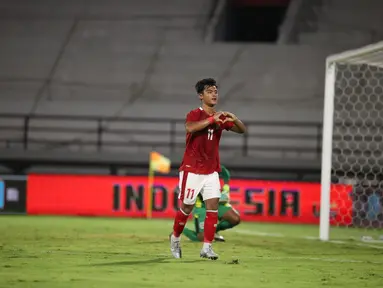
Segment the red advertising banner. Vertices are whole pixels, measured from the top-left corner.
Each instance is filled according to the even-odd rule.
[[[145,197],[147,186],[147,177],[141,176],[82,176],[64,175],[30,175],[28,179],[27,194],[27,214],[75,215],[130,217],[146,217]],[[249,221],[319,224],[320,198],[320,183],[283,182],[231,179],[231,203],[240,212],[242,220]],[[153,218],[173,218],[178,208],[178,178],[172,177],[156,177],[153,186]],[[331,193],[331,224],[346,225],[352,223],[352,201],[351,196],[352,186],[344,185],[333,185]]]

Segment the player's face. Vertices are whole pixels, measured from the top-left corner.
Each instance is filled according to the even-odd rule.
[[[209,86],[204,89],[204,91],[199,96],[203,103],[209,106],[214,106],[217,104],[218,100],[218,91],[216,86]]]

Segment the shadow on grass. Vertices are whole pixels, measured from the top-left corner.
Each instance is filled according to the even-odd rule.
[[[147,264],[151,264],[166,263],[167,258],[156,258],[152,259],[138,260],[127,261],[123,261],[107,262],[103,263],[89,264],[89,266],[117,266],[121,265],[126,266],[132,265]]]
[[[101,263],[89,264],[85,266],[121,266],[119,265],[125,266],[136,265],[145,264],[143,265],[150,264],[173,263],[175,262],[175,259],[165,258],[166,257],[163,257],[159,258],[150,259],[142,260],[123,261],[113,262],[109,262]],[[206,260],[202,259],[197,259],[195,260],[176,260],[180,263],[192,263],[204,261]]]

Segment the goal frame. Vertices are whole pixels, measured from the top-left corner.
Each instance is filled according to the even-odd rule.
[[[362,47],[331,55],[326,58],[325,77],[324,105],[323,116],[322,141],[321,175],[321,190],[320,209],[319,240],[326,241],[330,240],[330,198],[332,158],[332,148],[334,116],[335,81],[336,79],[336,64],[339,63],[360,64],[364,63],[373,66],[381,66],[382,64],[371,62],[366,62],[359,58],[380,51],[383,51],[383,41],[382,41]]]

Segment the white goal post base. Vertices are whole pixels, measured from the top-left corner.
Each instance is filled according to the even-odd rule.
[[[347,51],[327,57],[326,62],[322,141],[321,184],[320,227],[319,238],[324,241],[330,240],[330,228],[331,186],[334,167],[339,170],[339,174],[335,175],[351,181],[361,181],[357,178],[375,179],[373,172],[368,172],[363,176],[364,171],[369,171],[368,164],[372,171],[376,171],[375,164],[380,158],[374,154],[374,147],[379,143],[375,143],[374,136],[364,132],[362,128],[366,126],[376,130],[375,120],[381,116],[380,108],[383,103],[383,41],[357,49]],[[371,216],[361,215],[357,222],[362,226],[369,223]],[[337,131],[338,146],[334,147],[334,123],[338,123]],[[338,105],[336,109],[336,97],[339,97]],[[365,157],[359,161],[358,155]],[[336,74],[342,65],[343,70]],[[356,168],[363,172],[358,173]],[[361,132],[346,132],[349,131],[360,131]],[[356,135],[352,133],[361,133]]]

